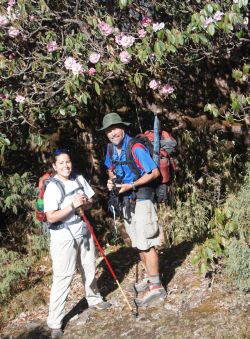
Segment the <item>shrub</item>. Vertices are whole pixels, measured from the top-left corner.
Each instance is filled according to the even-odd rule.
[[[245,242],[241,240],[233,239],[229,245],[227,249],[227,256],[225,262],[225,272],[226,272],[230,282],[235,285],[243,292],[250,292],[250,248]]]

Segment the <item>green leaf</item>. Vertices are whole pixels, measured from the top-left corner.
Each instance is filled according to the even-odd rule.
[[[82,102],[85,104],[87,104],[88,99],[88,95],[87,94],[89,93],[83,92],[81,95]]]
[[[245,64],[244,63],[243,68],[242,70],[244,75],[248,74],[250,70],[250,64]]]
[[[70,82],[66,82],[64,87],[67,94],[70,95],[71,93],[71,86]]]
[[[200,271],[203,275],[205,273],[208,267],[206,263],[202,263],[200,267]]]
[[[241,78],[243,74],[241,73],[243,72],[237,69],[234,69],[232,73],[232,77],[235,79],[240,79]]]
[[[142,75],[139,73],[135,73],[134,77],[134,81],[137,87],[140,88],[141,88]]]
[[[213,260],[214,255],[212,250],[208,247],[206,247],[205,252],[206,250],[207,257],[211,260]]]
[[[213,36],[215,32],[215,26],[212,22],[211,24],[209,24],[207,28],[207,33],[208,31],[209,35]]]
[[[191,259],[192,264],[195,265],[199,262],[200,258],[201,257],[197,255],[195,256]]]
[[[231,108],[234,110],[239,110],[240,109],[240,105],[239,102],[235,101],[234,100],[231,104]]]
[[[213,13],[213,7],[209,4],[208,3],[205,7],[205,10],[208,15]]]
[[[99,84],[95,81],[94,85],[96,93],[99,95],[100,95],[100,88]]]
[[[106,22],[108,25],[113,26],[113,20],[111,16],[107,16],[106,21]]]
[[[126,0],[119,0],[119,6],[122,10],[124,8],[128,5],[128,1]]]

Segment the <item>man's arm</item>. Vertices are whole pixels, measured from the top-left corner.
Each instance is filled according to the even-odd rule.
[[[138,179],[133,183],[117,185],[117,187],[121,187],[120,191],[119,189],[119,194],[130,190],[135,188],[149,183],[154,180],[161,175],[158,168],[154,168],[151,173],[146,173]]]

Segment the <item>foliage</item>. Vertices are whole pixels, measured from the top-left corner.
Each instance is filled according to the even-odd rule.
[[[211,104],[206,104],[204,108],[204,112],[211,112],[216,118],[220,115],[225,119],[230,122],[237,121],[241,121],[248,118],[248,112],[250,101],[250,95],[246,96],[242,94],[233,91],[230,95],[230,108],[226,109],[220,109],[215,103]],[[247,85],[250,72],[250,64],[244,64],[241,70],[239,69],[234,69],[232,72],[232,78],[237,82],[242,84],[246,83]]]
[[[185,98],[176,103],[175,98],[183,92],[187,91],[188,77],[196,76],[199,83],[199,75],[195,70],[202,66],[204,60],[209,56],[210,64],[223,62],[223,57],[230,58],[235,50],[244,45],[248,33],[247,18],[247,0],[217,2],[198,1],[191,7],[188,0],[171,4],[167,1],[151,3],[140,1],[122,1],[109,3],[102,1],[74,1],[40,2],[18,0],[10,3],[1,0],[0,47],[1,94],[0,111],[1,124],[6,130],[5,140],[9,140],[11,145],[19,147],[36,140],[39,148],[39,138],[32,137],[46,134],[43,128],[51,126],[52,122],[88,115],[100,111],[105,107],[109,108],[127,106],[133,107],[132,102],[141,104],[140,111],[148,109],[147,100],[154,102],[157,111],[163,105],[176,110],[181,107],[181,102],[186,101],[185,106],[198,106],[192,102],[191,96],[179,96]],[[246,66],[240,58],[238,68],[247,77]],[[189,90],[196,91],[193,83]],[[187,79],[182,81],[184,73]]]
[[[166,210],[166,208],[162,206],[160,208],[159,216],[161,224],[164,224],[163,228],[166,234],[169,243],[176,245],[186,240],[189,241],[193,241],[201,239],[207,234],[207,226],[210,212],[209,209],[203,201],[199,197],[199,191],[197,187],[193,186],[194,191],[190,193],[185,201],[177,200],[175,209],[170,210]]]
[[[34,224],[31,213],[34,196],[34,177],[38,177],[48,158],[48,154],[54,146],[73,144],[78,158],[84,149],[84,167],[90,170],[91,179],[94,175],[99,186],[104,178],[99,164],[104,143],[95,132],[105,113],[116,110],[134,121],[132,132],[138,133],[139,128],[152,124],[152,111],[162,113],[163,127],[173,127],[179,142],[180,153],[179,157],[180,169],[176,179],[181,190],[177,190],[176,214],[169,237],[178,242],[183,238],[198,239],[207,234],[207,223],[215,207],[221,203],[232,187],[229,179],[236,180],[238,171],[246,160],[238,154],[244,154],[249,123],[247,112],[249,101],[246,84],[249,80],[249,66],[246,62],[247,48],[249,38],[248,17],[248,0],[226,1],[197,1],[190,4],[190,0],[178,1],[132,1],[128,0],[106,1],[64,1],[0,0],[0,161],[3,168],[1,174],[0,212],[4,215],[11,244],[17,244],[13,239],[24,239]],[[44,247],[37,237],[37,249]],[[200,123],[205,116],[206,124]],[[238,132],[234,133],[235,121]],[[19,216],[23,218],[21,223],[17,220]]]
[[[214,269],[217,260],[223,256],[226,256],[227,260],[226,260],[230,274],[228,275],[233,276],[232,272],[238,267],[238,272],[234,279],[239,280],[239,285],[242,286],[242,280],[244,276],[249,277],[249,265],[245,264],[249,259],[249,250],[250,236],[249,225],[250,227],[249,217],[250,179],[250,166],[248,165],[244,184],[243,186],[236,196],[229,197],[223,206],[215,209],[214,214],[209,223],[209,237],[202,245],[198,254],[193,259],[193,263],[198,264],[202,273],[203,273],[209,268]],[[233,263],[235,259],[237,253],[237,264]]]
[[[238,240],[234,238],[229,245],[227,249],[227,256],[225,259],[225,270],[231,282],[238,287],[241,291],[246,292],[250,292],[250,249],[248,245],[242,240]]]
[[[0,249],[0,258],[2,264],[0,270],[1,281],[0,286],[0,303],[2,303],[10,297],[13,290],[16,286],[20,279],[26,278],[30,267],[34,261],[30,258],[24,258],[19,254],[15,252],[11,251],[7,251],[6,249]]]
[[[4,248],[0,248],[0,260],[1,264],[0,273],[0,304],[4,303],[17,291],[22,288],[21,281],[25,285],[28,281],[28,274],[30,269],[39,258],[47,252],[48,248],[48,243],[47,239],[43,235],[37,236],[38,235],[33,235],[30,240],[30,247],[28,248],[29,256]]]
[[[30,201],[35,195],[34,189],[31,185],[29,181],[29,173],[25,173],[21,175],[17,173],[8,177],[7,177],[0,173],[1,188],[0,203],[0,211],[4,212],[9,211],[15,214],[19,214],[17,212],[26,208],[30,208]]]

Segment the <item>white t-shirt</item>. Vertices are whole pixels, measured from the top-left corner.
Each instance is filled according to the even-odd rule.
[[[61,196],[61,192],[56,183],[50,182],[46,188],[44,195],[44,212],[54,211],[60,209],[62,209],[67,206],[70,205],[73,200],[74,196],[80,193],[84,193],[89,199],[95,194],[93,190],[81,174],[77,178],[81,183],[83,187],[84,192],[80,189],[78,184],[76,180],[72,179],[66,180],[61,180],[56,174],[55,178],[61,181],[64,187],[66,196],[60,207]],[[79,238],[83,236],[83,228],[85,224],[82,220],[78,222],[73,223],[75,221],[79,219],[79,216],[76,215],[74,211],[71,212],[67,218],[64,219],[63,222],[69,223],[73,222],[65,228],[56,230],[50,229],[51,242],[58,242],[66,240],[70,240]],[[72,195],[68,193],[73,192]],[[79,189],[76,191],[74,190]]]

